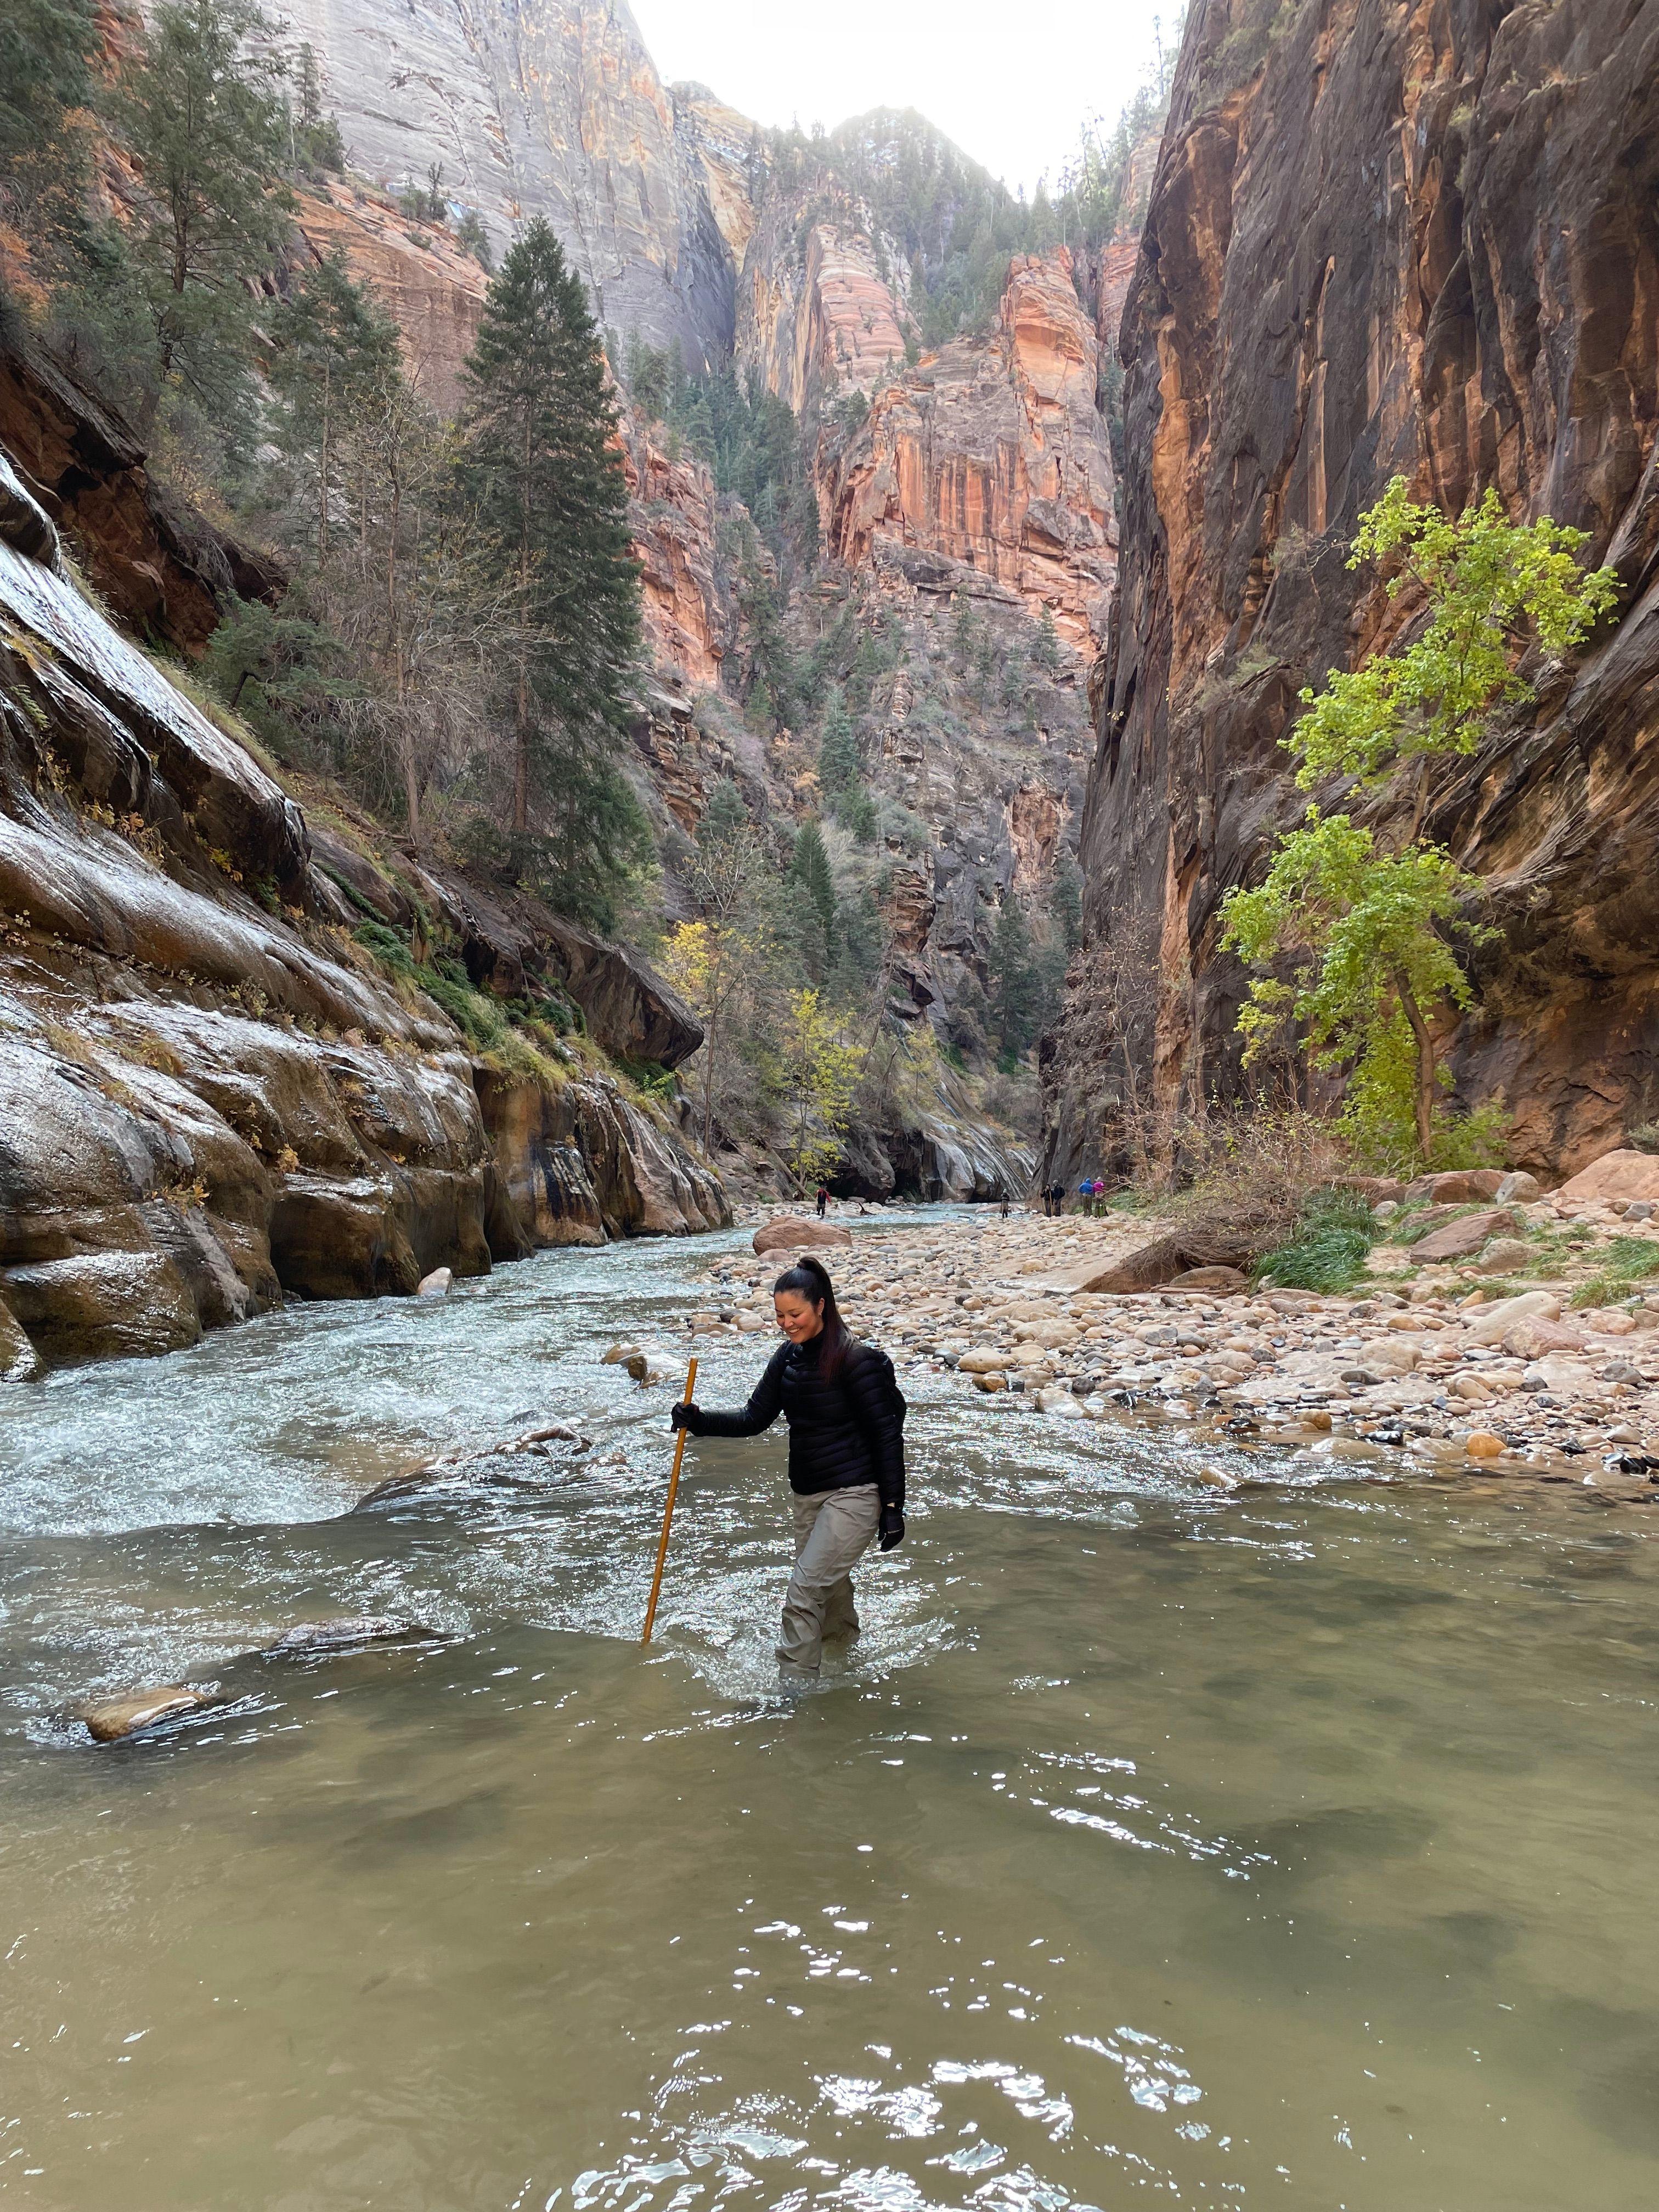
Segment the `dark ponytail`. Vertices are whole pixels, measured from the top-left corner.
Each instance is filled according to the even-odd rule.
[[[829,1380],[839,1375],[851,1343],[838,1309],[830,1273],[821,1261],[807,1255],[785,1271],[774,1284],[774,1296],[788,1291],[800,1296],[823,1309],[823,1341],[818,1358],[819,1372]]]

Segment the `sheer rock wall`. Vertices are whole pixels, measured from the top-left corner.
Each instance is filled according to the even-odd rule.
[[[675,100],[660,81],[624,0],[436,0],[423,8],[388,9],[368,0],[295,0],[283,11],[293,38],[312,44],[356,167],[390,191],[426,183],[428,169],[441,163],[445,191],[480,214],[499,253],[530,216],[546,216],[589,286],[601,322],[663,345],[678,337],[689,367],[711,366],[730,356],[733,308],[731,255],[708,197],[704,161],[677,126]]]
[[[1546,513],[1582,526],[1624,579],[1623,620],[1571,669],[1540,669],[1537,708],[1495,722],[1478,756],[1437,777],[1426,826],[1483,878],[1502,943],[1479,963],[1480,1001],[1449,1052],[1463,1103],[1506,1093],[1522,1163],[1572,1165],[1659,1109],[1659,0],[1559,0],[1552,6],[1468,0],[1200,0],[1192,10],[1121,334],[1128,452],[1116,617],[1092,686],[1098,738],[1082,844],[1090,921],[1102,939],[1145,930],[1161,949],[1164,984],[1155,1028],[1138,1052],[1166,1103],[1230,1085],[1243,975],[1214,946],[1224,892],[1261,872],[1273,833],[1300,811],[1279,746],[1303,684],[1383,641],[1408,614],[1345,567],[1356,520],[1396,472],[1452,512],[1491,483],[1518,518]],[[1054,1157],[1081,1157],[1092,1132],[1059,1130]]]
[[[1106,428],[1097,406],[1100,346],[1090,316],[1079,300],[1070,255],[1062,246],[1044,256],[1017,257],[1011,264],[995,331],[988,344],[958,340],[876,387],[864,426],[834,458],[819,488],[825,538],[839,559],[855,568],[902,548],[917,548],[1010,589],[1035,613],[1048,610],[1060,632],[1089,659],[1105,630],[1116,565],[1116,532],[1111,459]]]

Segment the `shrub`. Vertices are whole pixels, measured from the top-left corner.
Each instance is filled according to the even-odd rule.
[[[1651,1154],[1659,1154],[1659,1122],[1647,1122],[1632,1127],[1626,1134],[1626,1142],[1631,1148]]]
[[[1193,1123],[1170,1133],[1189,1183],[1173,1200],[1172,1212],[1191,1242],[1237,1243],[1259,1254],[1289,1245],[1297,1232],[1304,1210],[1316,1194],[1329,1191],[1352,1164],[1340,1129],[1321,1115],[1294,1109],[1274,1112],[1259,1109]]]
[[[416,970],[406,935],[392,926],[375,921],[361,923],[353,933],[356,940],[371,951],[380,963],[398,975],[413,978]]]

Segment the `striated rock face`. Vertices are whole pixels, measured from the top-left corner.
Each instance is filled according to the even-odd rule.
[[[1110,447],[1096,404],[1099,341],[1074,289],[1070,256],[1063,248],[1012,262],[991,346],[958,341],[874,391],[866,422],[836,457],[820,493],[826,541],[848,565],[904,558],[911,548],[955,566],[940,573],[939,589],[958,582],[954,568],[967,568],[1016,594],[1034,611],[1048,608],[1062,634],[1088,656],[1104,631],[1116,561]]]
[[[591,289],[601,322],[664,344],[678,337],[689,366],[709,366],[729,356],[732,326],[732,259],[705,183],[721,136],[712,112],[681,137],[673,100],[660,82],[623,0],[437,0],[429,7],[389,9],[366,0],[296,0],[285,12],[294,36],[313,45],[354,163],[378,185],[397,191],[442,164],[445,190],[480,213],[499,252],[528,216],[546,215]]]
[[[1540,670],[1537,708],[1497,721],[1477,757],[1438,777],[1426,827],[1485,879],[1502,945],[1481,963],[1479,1002],[1449,1055],[1465,1103],[1504,1092],[1518,1113],[1517,1157],[1534,1167],[1587,1158],[1659,1105],[1659,479],[1653,462],[1659,391],[1659,3],[1578,0],[1502,9],[1482,0],[1345,0],[1340,7],[1206,0],[1192,10],[1122,332],[1128,454],[1118,611],[1094,687],[1099,742],[1082,843],[1091,922],[1103,936],[1145,928],[1161,946],[1164,986],[1155,1030],[1139,1047],[1167,1103],[1231,1081],[1242,975],[1214,954],[1218,906],[1226,889],[1260,871],[1273,830],[1299,810],[1279,745],[1303,684],[1373,647],[1410,612],[1344,565],[1357,517],[1396,472],[1452,512],[1491,483],[1517,517],[1548,513],[1591,532],[1593,556],[1616,563],[1625,585],[1622,623],[1572,670]]]
[[[53,525],[0,460],[0,1374],[15,1380],[66,1360],[177,1349],[279,1298],[409,1293],[435,1267],[475,1274],[548,1240],[549,1210],[521,1203],[554,1132],[596,1236],[712,1226],[726,1216],[719,1186],[665,1127],[602,1079],[518,1085],[539,1108],[511,1107],[438,1006],[411,988],[399,991],[350,933],[365,905],[392,920],[413,910],[407,891],[337,839],[313,839],[302,812],[237,743],[195,708],[82,599],[58,562]],[[533,977],[560,985],[616,1050],[671,1063],[696,1048],[698,1025],[671,993],[628,954],[515,903],[506,911],[455,878],[416,873],[424,900],[456,940],[477,987],[515,994]]]
[[[718,565],[716,549],[716,496],[713,477],[705,464],[688,452],[673,460],[658,447],[647,428],[631,420],[624,426],[623,453],[632,506],[633,550],[641,568],[641,617],[645,638],[659,666],[692,687],[713,690],[719,686],[722,662],[732,642],[736,619]]]
[[[753,120],[720,101],[706,86],[684,82],[672,86],[677,139],[702,186],[734,269],[741,269],[753,233],[768,171],[768,156],[762,136]]]
[[[319,259],[336,251],[343,255],[352,276],[398,324],[405,342],[409,369],[425,400],[441,413],[454,412],[462,395],[461,368],[475,340],[489,275],[441,225],[409,219],[387,198],[337,179],[300,195],[298,228],[307,250]]]
[[[885,270],[904,271],[902,252],[894,242],[872,240],[862,210],[848,200],[842,212],[805,223],[795,194],[768,195],[738,279],[737,355],[739,368],[757,370],[763,383],[800,416],[817,400],[841,389],[866,392],[903,362],[910,319]]]

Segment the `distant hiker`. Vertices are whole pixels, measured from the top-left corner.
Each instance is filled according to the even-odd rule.
[[[823,1219],[826,1216],[830,1194],[826,1187],[820,1184],[816,1192],[816,1205],[817,1215],[819,1219]]]
[[[695,1403],[673,1407],[672,1425],[700,1437],[744,1437],[762,1433],[783,1413],[789,1422],[789,1465],[796,1557],[783,1606],[777,1657],[785,1687],[805,1687],[818,1678],[823,1638],[852,1638],[860,1633],[850,1571],[873,1540],[886,1552],[904,1540],[905,1473],[902,1432],[906,1406],[886,1353],[850,1339],[837,1310],[829,1272],[810,1256],[784,1272],[774,1285],[775,1315],[785,1338],[741,1412],[704,1411]]]
[[[1097,1217],[1101,1213],[1107,1187],[1103,1178],[1097,1176],[1091,1180],[1091,1212]]]
[[[1011,1205],[1010,1194],[1006,1186],[1000,1186],[999,1193],[1000,1218],[1004,1220],[1010,1218]]]

